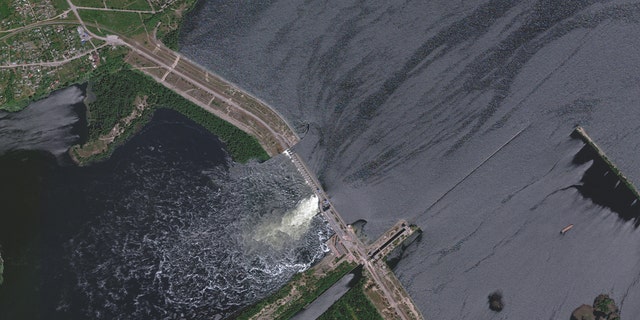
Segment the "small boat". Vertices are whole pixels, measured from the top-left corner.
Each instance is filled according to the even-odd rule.
[[[573,228],[574,225],[573,224],[569,224],[560,231],[561,234],[564,234]]]

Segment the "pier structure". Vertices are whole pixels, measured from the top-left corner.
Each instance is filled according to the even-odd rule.
[[[583,127],[577,126],[573,131],[571,135],[572,137],[580,139],[586,144],[592,148],[624,185],[632,192],[636,199],[640,201],[640,194],[634,184],[625,176],[622,173],[614,163],[609,159],[605,153],[591,138]]]

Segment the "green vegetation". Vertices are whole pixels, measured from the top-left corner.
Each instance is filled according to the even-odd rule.
[[[307,270],[306,272],[297,274],[283,287],[275,293],[263,300],[243,310],[241,314],[236,317],[237,320],[241,320],[248,319],[257,314],[265,307],[274,303],[279,300],[287,297],[291,294],[294,287],[301,293],[300,297],[281,306],[277,309],[273,319],[289,319],[306,306],[348,273],[356,267],[356,263],[344,262],[331,271],[324,275],[314,275],[314,269]]]
[[[620,320],[620,314],[619,309],[615,303],[616,302],[606,294],[600,294],[595,298],[592,306],[584,304],[574,310],[571,315],[570,320]]]
[[[179,31],[182,23],[183,18],[193,7],[197,0],[186,0],[179,4],[175,4],[171,6],[171,9],[167,9],[163,12],[171,12],[166,14],[156,14],[150,19],[146,21],[147,29],[150,30],[158,25],[157,34],[157,38],[161,40],[166,46],[174,50],[177,48],[177,43]],[[173,31],[176,31],[170,35]]]
[[[153,10],[149,4],[146,0],[110,0],[107,4],[108,8],[112,8],[121,9],[147,11]]]
[[[378,312],[374,305],[367,297],[364,292],[364,286],[365,280],[363,276],[353,288],[352,288],[329,308],[326,312],[319,317],[318,320],[335,320],[348,319],[377,320],[383,320],[383,318]]]
[[[84,163],[102,159],[107,157],[112,153],[116,146],[127,139],[149,121],[155,108],[164,107],[175,110],[190,118],[221,139],[226,145],[227,149],[235,161],[243,163],[251,159],[262,161],[269,158],[256,139],[236,127],[195,105],[169,89],[159,84],[149,77],[139,72],[131,70],[121,59],[111,59],[110,63],[103,64],[95,70],[92,77],[93,91],[97,98],[94,102],[89,104],[88,120],[89,124],[89,142],[99,140],[100,136],[108,134],[115,125],[123,118],[131,114],[134,108],[134,100],[138,97],[146,97],[147,108],[143,111],[142,116],[134,119],[116,139],[106,152],[102,152],[82,161]]]
[[[140,11],[151,10],[149,3],[145,0],[108,0],[103,2],[102,0],[71,0],[77,6],[88,7],[105,8],[106,3],[106,8],[115,9],[140,10]]]
[[[3,1],[1,2],[0,3],[0,20],[6,18],[7,18],[11,15],[13,10],[12,9],[9,5],[9,2],[7,1]]]
[[[105,6],[103,0],[72,0],[72,3],[77,6],[82,7],[91,7],[104,8]]]
[[[180,28],[173,30],[169,31],[162,36],[161,41],[162,43],[170,49],[176,51],[180,50],[179,49],[178,37],[180,32]]]
[[[64,65],[56,67],[41,67],[41,73],[37,76],[34,70],[21,70],[3,69],[7,72],[0,72],[0,95],[4,98],[4,103],[0,105],[0,110],[12,112],[20,111],[30,103],[45,97],[53,90],[66,87],[73,84],[85,81],[92,76],[98,69],[93,69],[87,57],[79,59],[75,59]],[[127,50],[112,50],[108,48],[104,48],[99,50],[101,57],[108,62],[122,59],[123,53]],[[35,75],[25,81],[25,72]]]
[[[122,35],[131,36],[145,32],[145,27],[144,22],[152,16],[151,14],[142,14],[130,12],[114,12],[90,10],[78,10],[82,20],[89,24],[91,23],[99,25],[101,30],[108,30]]]
[[[63,11],[69,8],[68,4],[66,0],[52,0],[52,4],[57,11]]]

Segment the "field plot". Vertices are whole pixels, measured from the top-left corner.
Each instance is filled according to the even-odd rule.
[[[104,8],[106,7],[104,1],[102,0],[72,0],[72,2],[75,6],[82,7],[87,7]]]
[[[148,1],[146,0],[83,0],[74,0],[73,2],[76,6],[87,7],[103,8],[116,9],[137,10],[144,11],[149,11],[153,10]]]
[[[129,36],[145,32],[145,27],[143,23],[144,20],[149,18],[152,15],[146,14],[142,14],[130,12],[115,12],[86,10],[78,10],[81,17],[87,24],[95,24],[100,25],[103,32],[108,31],[112,31],[120,34]],[[105,28],[101,26],[109,26],[109,30]]]
[[[124,9],[133,10],[153,10],[149,4],[146,0],[111,0],[106,2],[108,8]]]

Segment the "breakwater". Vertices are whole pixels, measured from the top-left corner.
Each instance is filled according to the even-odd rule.
[[[619,217],[625,221],[633,221],[636,228],[640,225],[640,196],[636,187],[606,155],[602,149],[591,139],[582,127],[576,127],[571,136],[580,139],[586,144],[575,157],[573,163],[582,164],[593,160],[590,168],[586,171],[581,180],[581,185],[576,187],[582,195],[590,199],[596,204],[609,208],[613,212],[617,213]]]
[[[583,127],[577,126],[574,130],[571,135],[574,138],[579,138],[593,149],[597,154],[628,189],[632,192],[636,199],[640,200],[640,195],[636,187],[631,182],[606,155],[602,149],[590,138]]]

